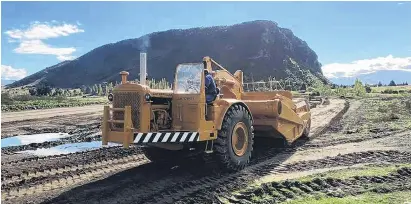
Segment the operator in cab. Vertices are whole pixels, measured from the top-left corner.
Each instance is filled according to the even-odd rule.
[[[209,104],[215,100],[217,96],[217,90],[215,82],[213,78],[209,72],[207,71],[209,70],[204,69],[205,83],[205,89],[206,99],[206,103]]]

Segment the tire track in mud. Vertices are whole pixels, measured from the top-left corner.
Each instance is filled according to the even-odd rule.
[[[325,147],[348,143],[357,143],[369,140],[382,138],[387,137],[389,137],[393,135],[404,135],[411,134],[411,130],[392,130],[394,131],[390,131],[379,133],[377,133],[365,135],[359,138],[349,138],[351,137],[344,138],[340,138],[329,140],[325,140],[313,141],[307,142],[304,146],[297,148],[300,150],[305,150],[309,149]],[[325,135],[323,136],[329,136],[327,135],[329,134]]]
[[[147,160],[141,160],[130,157],[119,160],[112,160],[101,163],[93,163],[89,166],[98,166],[98,168],[82,169],[75,172],[63,172],[64,176],[63,178],[58,177],[54,178],[50,177],[45,177],[45,179],[40,178],[38,183],[34,184],[29,187],[21,187],[2,193],[2,201],[9,201],[17,198],[34,194],[40,194],[42,193],[69,187],[88,180],[96,179],[111,173],[120,171],[147,163]]]
[[[288,172],[307,170],[315,168],[324,168],[351,165],[365,163],[365,162],[370,163],[387,162],[392,163],[407,163],[411,162],[411,152],[386,151],[369,151],[367,152],[353,153],[332,157],[328,157],[317,160],[305,161],[284,165],[279,162],[273,161],[260,163],[250,167],[241,172],[231,174],[229,173],[223,176],[217,175],[212,177],[214,179],[199,179],[200,186],[190,187],[190,189],[184,188],[181,190],[187,192],[175,192],[180,198],[174,198],[173,202],[184,203],[201,202],[210,201],[210,199],[223,195],[227,192],[245,187],[252,181],[265,175]],[[285,152],[279,157],[288,158]],[[149,201],[156,203],[161,199]],[[179,187],[182,188],[185,184],[180,184]],[[167,194],[164,191],[162,194]],[[160,199],[163,196],[159,195]]]
[[[83,165],[77,165],[69,167],[49,169],[45,171],[26,174],[21,177],[18,177],[14,180],[4,184],[2,184],[2,191],[6,191],[5,192],[4,196],[13,196],[23,195],[28,191],[34,191],[41,192],[43,187],[47,185],[52,185],[57,182],[60,183],[61,188],[66,186],[65,182],[69,183],[70,180],[81,180],[82,177],[87,177],[91,175],[97,175],[102,173],[100,172],[108,173],[112,171],[118,170],[128,166],[133,166],[132,162],[136,163],[136,162],[140,165],[148,162],[143,155],[132,155],[118,159],[112,159],[104,160],[96,162],[91,162],[87,164]],[[59,188],[59,186],[55,186],[53,189]]]
[[[140,165],[150,162],[142,154],[133,154],[128,156],[124,156],[119,158],[101,159],[81,164],[76,165],[45,169],[35,172],[23,173],[22,175],[9,177],[9,179],[2,181],[2,200],[5,200],[41,192],[66,187],[74,183],[79,182],[91,177],[95,177],[101,175],[131,167]]]
[[[289,157],[286,153],[282,153],[276,156],[275,160],[255,164],[240,172],[234,173],[223,173],[209,166],[204,166],[193,164],[186,164],[174,170],[166,168],[158,164],[152,163],[140,166],[125,173],[121,173],[121,177],[112,178],[105,181],[100,181],[82,186],[65,193],[58,197],[44,203],[80,203],[86,200],[90,202],[97,201],[103,203],[112,203],[114,202],[125,203],[195,203],[210,202],[218,196],[223,196],[229,192],[236,189],[240,189],[247,186],[249,182],[269,174],[308,170],[315,168],[325,168],[358,164],[365,163],[378,163],[382,162],[391,163],[407,163],[411,162],[411,152],[387,151],[369,151],[367,152],[353,153],[315,160],[300,162],[285,165],[280,161]],[[98,185],[101,189],[96,188]]]
[[[121,147],[105,147],[102,149],[73,153],[65,155],[55,155],[42,158],[30,158],[19,161],[9,162],[2,165],[2,197],[6,196],[9,199],[46,191],[42,188],[45,186],[52,186],[54,190],[71,184],[80,182],[91,176],[104,174],[119,170],[123,170],[129,167],[133,167],[150,162],[141,152],[140,148],[132,147],[125,149]],[[56,182],[60,184],[55,185]]]
[[[333,197],[344,197],[348,195],[358,195],[366,192],[385,193],[411,189],[411,168],[407,167],[403,167],[394,172],[387,175],[379,176],[355,176],[352,178],[342,180],[330,177],[324,178],[316,178],[309,181],[299,182],[301,181],[287,181],[266,183],[255,189],[242,191],[238,194],[225,197],[231,203],[265,203],[268,201],[272,203],[282,202],[290,199],[294,199],[301,196],[306,196],[312,194],[323,193],[328,196]],[[265,197],[269,199],[251,200],[255,196],[260,198]]]
[[[195,197],[200,197],[205,199],[203,200],[199,199],[198,201],[209,200],[210,197],[209,192],[216,192],[216,185],[221,185],[217,191],[218,193],[225,192],[231,188],[237,188],[239,184],[247,182],[245,181],[250,181],[268,174],[272,174],[278,172],[284,172],[289,171],[286,166],[282,165],[281,162],[282,161],[289,157],[289,155],[299,150],[313,148],[318,148],[319,145],[316,145],[305,147],[306,141],[323,134],[331,127],[336,124],[343,118],[345,113],[348,111],[350,103],[346,100],[344,107],[328,124],[328,125],[318,130],[311,136],[307,140],[307,138],[296,141],[290,148],[282,148],[270,149],[267,151],[262,150],[261,153],[264,155],[259,155],[253,160],[248,168],[252,173],[247,173],[241,176],[235,173],[235,176],[225,175],[228,177],[220,176],[210,178],[206,178],[199,181],[198,184],[206,184],[188,189],[183,187],[187,185],[190,186],[190,184],[181,183],[177,189],[184,189],[185,192],[181,191],[161,192],[159,198],[155,198],[150,202],[156,203],[164,199],[169,202],[177,200],[175,199],[170,199],[170,197],[185,197],[190,194],[195,194]],[[351,162],[350,158],[349,160],[337,164],[336,166],[347,164]],[[222,181],[217,184],[207,181],[213,180]],[[277,161],[273,161],[272,157],[276,157]],[[324,142],[323,146],[331,145],[335,144],[325,144]],[[175,196],[179,194],[183,195],[185,196]],[[233,183],[229,181],[238,181]],[[211,188],[206,186],[214,186]],[[237,179],[238,175],[241,178]],[[273,168],[277,170],[272,171]],[[323,165],[323,163],[319,166]]]
[[[23,159],[24,160],[10,162],[2,164],[2,176],[1,181],[9,180],[13,177],[17,176],[21,176],[30,172],[33,174],[36,172],[43,171],[46,169],[55,168],[63,168],[68,166],[79,165],[83,165],[87,164],[91,162],[98,162],[103,160],[112,159],[117,159],[128,156],[141,154],[141,150],[136,147],[131,147],[128,149],[124,149],[119,146],[117,147],[103,147],[102,149],[92,150],[61,155],[56,155],[45,157],[39,157]]]

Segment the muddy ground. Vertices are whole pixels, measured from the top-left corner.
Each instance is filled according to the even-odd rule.
[[[2,150],[2,202],[7,203],[277,203],[313,197],[320,199],[325,197],[341,198],[375,192],[380,193],[405,192],[410,190],[410,166],[405,166],[411,163],[411,111],[405,108],[408,98],[391,98],[385,99],[372,99],[350,100],[332,99],[330,104],[312,109],[312,125],[310,138],[298,140],[290,146],[283,146],[263,140],[257,141],[253,158],[249,167],[237,173],[225,173],[218,170],[212,161],[205,162],[195,157],[187,158],[186,162],[169,165],[152,163],[143,156],[137,146],[125,151],[120,147],[111,147],[95,150],[43,157],[24,156],[16,153],[21,150],[55,146],[65,143],[100,140],[98,127],[101,117],[100,113],[77,114],[15,122],[2,123],[2,138],[20,131],[25,134],[42,132],[71,131],[74,136],[58,141],[4,148]],[[324,173],[364,165],[376,165],[380,168],[390,168],[390,172],[357,177],[337,178],[334,174],[329,177]]]
[[[42,133],[55,132],[74,132],[81,128],[85,128],[96,129],[92,126],[99,123],[101,119],[103,107],[102,105],[92,105],[94,106],[89,106],[66,108],[60,108],[40,110],[1,113],[1,139],[18,135]]]

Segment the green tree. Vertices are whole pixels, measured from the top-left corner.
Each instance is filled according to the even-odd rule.
[[[29,91],[30,95],[33,96],[37,95],[37,89],[33,87],[34,88],[30,88]],[[3,97],[2,98],[3,100]]]
[[[97,95],[98,93],[98,88],[96,84],[94,84],[93,87],[92,95]]]
[[[52,87],[46,82],[41,82],[36,85],[36,93],[37,95],[46,96],[51,94],[52,92]]]
[[[84,93],[88,94],[92,94],[92,88],[89,86],[86,87],[86,92]]]
[[[372,91],[370,86],[365,86],[366,93],[371,93],[371,91]]]
[[[10,93],[6,92],[2,93],[1,94],[1,104],[4,105],[2,104],[7,105],[12,105],[14,101],[13,100],[11,96],[10,97]],[[36,90],[34,89],[33,89],[34,91]]]
[[[389,84],[389,86],[396,86],[396,84],[392,79]]]
[[[364,96],[366,92],[366,90],[362,83],[359,79],[356,79],[355,82],[353,90],[354,88],[354,94],[357,96]]]
[[[113,88],[113,83],[111,82],[109,83],[108,84],[108,91],[111,92]]]
[[[105,96],[107,96],[109,91],[108,90],[108,86],[106,83],[103,88],[104,97]]]
[[[326,96],[330,96],[332,92],[331,86],[329,85],[324,84],[322,81],[317,78],[315,78],[314,80],[313,78],[312,84],[310,88],[308,88],[308,91],[318,92],[321,95]]]
[[[103,92],[101,84],[98,85],[97,95],[102,96],[103,94]]]
[[[87,87],[84,85],[83,84],[80,88],[80,89],[82,93],[86,93],[86,91]]]
[[[63,90],[61,88],[57,88],[54,93],[55,96],[62,96],[63,94]]]

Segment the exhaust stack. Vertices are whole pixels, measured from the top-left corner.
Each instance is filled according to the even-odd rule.
[[[140,84],[145,85],[146,85],[147,69],[147,53],[140,53]]]

